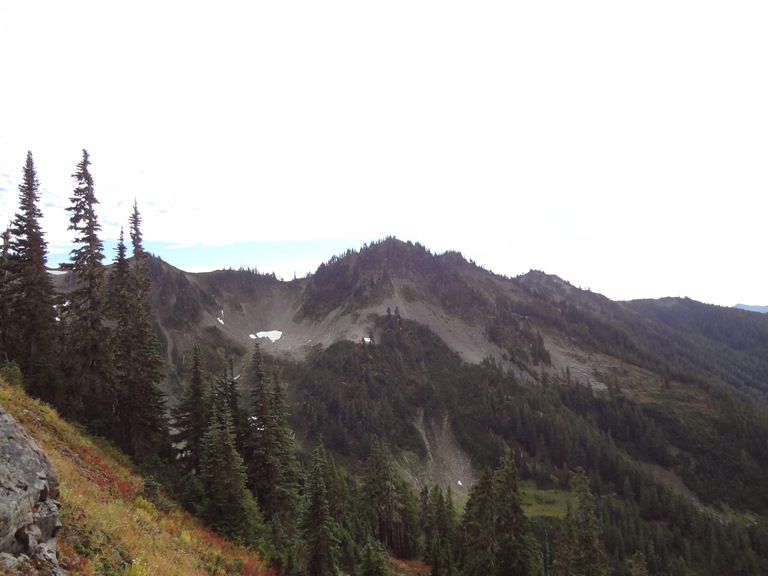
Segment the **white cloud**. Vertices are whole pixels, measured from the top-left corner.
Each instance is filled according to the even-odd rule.
[[[398,237],[420,241],[434,250],[457,249],[487,267],[512,275],[537,267],[616,298],[682,294],[719,303],[768,301],[766,274],[757,261],[767,197],[768,80],[763,73],[768,46],[768,8],[754,1],[735,5],[653,1],[635,5],[607,2],[529,4],[397,2],[375,5],[348,2],[196,5],[132,3],[121,10],[93,3],[28,3],[0,6],[0,47],[5,55],[4,76],[9,82],[0,107],[0,172],[12,174],[13,184],[0,193],[0,222],[14,211],[17,181],[27,149],[33,150],[44,194],[46,231],[53,247],[68,240],[65,208],[81,147],[90,149],[105,235],[115,238],[135,196],[144,217],[144,238],[183,246],[228,244],[232,242]]]

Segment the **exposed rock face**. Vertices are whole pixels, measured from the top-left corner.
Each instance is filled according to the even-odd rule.
[[[59,567],[56,558],[56,534],[60,526],[56,499],[59,494],[59,484],[52,464],[34,441],[12,417],[0,405],[0,574],[29,574],[62,576],[66,573]]]

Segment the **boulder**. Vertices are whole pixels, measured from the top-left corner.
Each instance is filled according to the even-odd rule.
[[[0,405],[0,573],[12,574],[62,575],[66,573],[56,564],[55,537],[61,525],[58,516],[59,483],[52,464],[35,442],[17,422]]]

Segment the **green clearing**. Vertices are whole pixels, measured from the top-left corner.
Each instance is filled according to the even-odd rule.
[[[570,500],[570,492],[558,489],[538,489],[533,481],[527,481],[521,483],[521,490],[523,498],[523,505],[526,513],[529,518],[533,518],[537,516],[564,517]]]

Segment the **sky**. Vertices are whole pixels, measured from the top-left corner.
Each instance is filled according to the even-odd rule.
[[[51,264],[66,258],[72,245],[66,210],[83,148],[89,151],[107,259],[136,199],[147,249],[188,272],[242,266],[288,278],[305,275],[335,255],[388,236],[419,242],[436,254],[453,249],[491,271],[513,277],[536,268],[616,300],[683,296],[718,305],[768,304],[768,267],[764,264],[768,184],[768,3],[756,2],[607,1],[477,2],[434,1],[128,2],[0,2],[0,226],[10,221],[18,208],[18,188],[27,151],[35,157]]]

